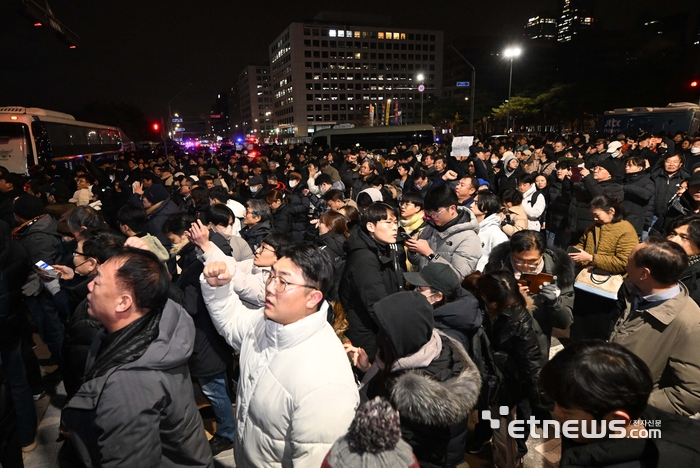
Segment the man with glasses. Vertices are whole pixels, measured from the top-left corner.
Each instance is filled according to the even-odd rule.
[[[409,251],[409,261],[421,269],[431,262],[440,262],[449,264],[458,274],[461,279],[473,272],[482,254],[481,241],[477,235],[478,227],[478,221],[472,212],[460,206],[455,192],[448,185],[443,185],[429,192],[425,198],[425,212],[429,219],[428,224],[417,240],[411,239],[405,241]]]
[[[240,353],[240,376],[237,395],[237,423],[234,451],[237,466],[319,466],[335,440],[347,431],[359,402],[359,396],[350,365],[341,344],[327,320],[328,306],[325,298],[331,286],[333,273],[332,262],[325,252],[315,247],[298,244],[288,250],[273,266],[266,278],[265,309],[250,310],[244,307],[234,292],[229,271],[231,261],[206,263],[201,280],[203,297],[216,328],[229,344]]]

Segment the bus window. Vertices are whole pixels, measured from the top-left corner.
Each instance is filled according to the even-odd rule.
[[[28,138],[29,130],[25,124],[15,123],[0,123],[0,166],[5,167],[8,171],[18,174],[26,174],[29,166],[33,165],[33,159],[31,145]]]

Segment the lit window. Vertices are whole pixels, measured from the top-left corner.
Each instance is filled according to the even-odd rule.
[[[406,40],[406,35],[405,33],[401,33],[400,35],[400,39],[402,40]]]
[[[395,40],[399,40],[400,36],[400,34],[398,33],[393,33],[393,39]]]
[[[329,30],[329,36],[332,37],[337,37],[336,30]]]
[[[337,33],[337,37],[345,37],[345,31],[343,30],[338,30]]]
[[[384,32],[378,32],[377,34],[377,38],[380,39],[384,39]]]
[[[361,59],[361,53],[355,53],[354,55],[355,59]]]
[[[354,38],[361,38],[361,32],[359,31],[354,31]]]
[[[389,32],[384,33],[386,34],[386,39],[388,39],[388,40],[392,38],[392,34],[393,33]]]
[[[353,36],[353,32],[348,30],[346,30],[346,37],[348,38],[352,38]]]

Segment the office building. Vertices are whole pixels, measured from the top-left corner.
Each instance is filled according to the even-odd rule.
[[[307,137],[318,130],[340,124],[366,125],[383,123],[398,124],[420,123],[421,101],[418,85],[425,84],[423,99],[427,101],[441,96],[442,83],[443,47],[443,32],[435,30],[418,30],[387,26],[390,22],[385,17],[323,13],[310,22],[295,22],[283,31],[269,47],[274,108],[275,130],[281,136]],[[370,118],[370,104],[375,113]],[[418,79],[419,74],[424,78],[422,84]]]
[[[234,134],[242,136],[248,136],[252,134],[258,137],[269,137],[274,130],[273,115],[273,107],[270,74],[270,67],[266,65],[249,65],[242,70],[238,78],[238,102],[235,107],[237,120],[234,124]]]
[[[531,40],[552,41],[557,41],[557,21],[554,15],[538,15],[529,19],[525,27],[525,37]]]
[[[557,42],[569,42],[575,40],[579,35],[584,34],[592,29],[595,21],[593,17],[593,0],[561,0],[561,10],[558,23]]]

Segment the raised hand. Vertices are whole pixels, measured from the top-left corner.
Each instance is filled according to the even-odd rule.
[[[208,284],[213,287],[219,287],[228,284],[232,279],[231,275],[228,271],[227,266],[225,262],[215,262],[204,266],[203,274]]]

